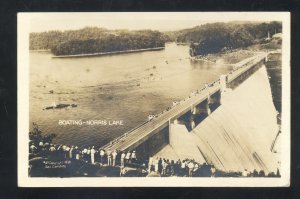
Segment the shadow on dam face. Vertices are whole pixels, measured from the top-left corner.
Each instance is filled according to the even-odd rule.
[[[211,113],[215,111],[221,104],[219,103],[213,103],[215,104],[210,104],[209,106]]]
[[[208,114],[206,113],[200,113],[202,114],[193,115],[193,119],[195,123],[195,127],[199,125],[204,119],[208,117]]]
[[[231,82],[229,84],[228,82],[228,87],[234,90],[235,89],[244,82],[258,70],[264,63],[264,61],[260,61],[260,62],[246,72],[242,74]]]
[[[178,118],[176,123],[180,124],[184,124],[189,132],[192,131],[193,127],[193,124],[191,123],[195,122],[193,120],[193,115],[190,110],[189,112],[188,110],[188,112]]]
[[[138,146],[133,150],[135,150],[138,157],[140,157],[140,159],[146,159],[152,156],[158,152],[168,144],[169,144],[169,126],[166,126],[166,127],[162,129],[143,142]]]
[[[192,111],[189,111],[178,118],[177,117],[176,123],[179,124],[185,125],[186,129],[187,127],[188,132],[190,132],[204,120],[222,104],[216,101],[215,103],[207,104],[206,110],[204,111],[203,112],[204,108],[202,106],[201,111],[197,111],[193,113]]]

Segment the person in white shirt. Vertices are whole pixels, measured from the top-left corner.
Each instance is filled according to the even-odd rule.
[[[66,145],[63,145],[62,148],[65,152],[67,147]]]
[[[50,158],[54,158],[55,156],[56,149],[52,143],[49,148],[49,150],[50,154],[49,152]]]
[[[155,166],[155,172],[158,173],[159,171],[159,159],[157,156],[154,162]]]
[[[95,164],[95,157],[96,149],[95,151],[94,147],[93,145],[91,151],[90,149],[91,159],[91,163],[94,164]]]
[[[31,153],[35,153],[37,149],[37,148],[33,143],[30,147],[30,151]]]
[[[216,169],[212,164],[211,169],[211,177],[215,177]]]
[[[125,168],[126,167],[121,167],[120,170],[120,177],[121,177],[127,172]]]
[[[122,152],[121,157],[121,167],[125,167],[125,156],[126,156],[124,152]]]
[[[76,155],[76,160],[79,160],[80,158],[80,151],[79,151],[77,146],[75,146],[75,155],[76,153],[75,157]]]
[[[198,168],[199,170],[199,165],[197,163],[194,165],[194,169],[193,172],[197,172]]]
[[[194,164],[191,160],[188,164],[189,172],[189,177],[192,177],[193,174]]]
[[[73,152],[74,146],[72,145],[69,151],[69,158],[71,159],[75,158],[73,156]]]
[[[49,151],[53,152],[56,151],[56,150],[53,144],[52,143],[49,149]]]
[[[131,160],[131,155],[130,151],[128,151],[125,158],[126,160],[126,164],[131,163],[130,158]]]
[[[107,153],[107,162],[108,166],[111,166],[112,164],[112,155],[110,150],[108,150]]]
[[[242,171],[242,176],[245,177],[249,176],[248,175],[248,173],[247,169],[244,169],[243,173]]]
[[[165,160],[165,158],[162,162],[162,175],[166,175],[166,169],[168,164],[167,163]]]
[[[102,149],[101,148],[99,154],[100,152],[100,164],[104,164],[104,159],[105,151]]]
[[[112,154],[112,166],[115,166],[116,164],[117,151],[115,149]]]
[[[136,163],[136,152],[134,150],[131,155],[131,159],[133,163]]]
[[[184,159],[181,163],[181,175],[185,176],[186,174],[186,164]]]
[[[42,147],[44,145],[42,141],[40,142],[39,143],[39,147]]]

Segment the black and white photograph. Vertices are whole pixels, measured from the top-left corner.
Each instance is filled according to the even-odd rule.
[[[102,12],[63,12],[41,13],[18,13],[18,185],[22,187],[58,187],[62,186],[79,187],[91,186],[96,187],[167,186],[224,187],[228,186],[261,187],[285,187],[290,185],[290,14],[286,12]]]

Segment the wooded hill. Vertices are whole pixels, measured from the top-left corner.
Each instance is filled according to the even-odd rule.
[[[206,24],[189,29],[182,30],[177,32],[176,39],[177,43],[191,43],[191,48],[190,52],[191,56],[200,55],[204,55],[210,53],[214,53],[229,49],[234,49],[248,46],[257,43],[264,42],[267,37],[269,31],[270,37],[274,34],[282,31],[282,23],[273,21],[275,22],[265,23],[214,23]]]
[[[71,55],[82,54],[97,53],[132,50],[161,47],[164,47],[165,43],[169,38],[165,35],[157,31],[147,30],[132,31],[126,30],[110,30],[102,28],[92,27],[87,27],[79,30],[61,31],[51,31],[39,33],[30,33],[30,50],[35,50],[50,49],[54,55]]]
[[[98,53],[132,50],[151,48],[164,47],[166,41],[175,41],[179,43],[191,43],[190,47],[190,52],[191,56],[202,55],[219,52],[223,50],[239,48],[262,42],[268,37],[268,32],[271,36],[282,31],[282,24],[276,21],[268,23],[231,22],[229,23],[211,23],[184,30],[163,32],[148,30],[131,31],[127,30],[109,30],[104,28],[92,27],[87,27],[79,30],[59,31],[52,31],[30,34],[30,50],[39,50],[50,49],[54,55],[72,55]]]

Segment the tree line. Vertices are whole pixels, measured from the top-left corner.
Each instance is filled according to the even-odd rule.
[[[149,48],[164,47],[165,43],[168,39],[166,35],[162,33],[157,31],[147,30],[131,31],[127,30],[110,30],[102,28],[92,27],[87,27],[79,30],[61,31],[50,31],[38,33],[30,33],[30,50],[50,49],[54,55],[69,55],[82,54],[97,53],[132,50]]]
[[[92,27],[87,27],[79,30],[59,31],[50,31],[30,34],[30,50],[50,49],[54,55],[71,55],[97,53],[120,51],[133,50],[149,48],[164,47],[165,42],[174,41],[181,43],[191,43],[190,48],[190,52],[191,56],[202,55],[219,52],[223,50],[245,47],[256,43],[263,42],[269,33],[271,36],[282,31],[282,23],[275,21],[267,23],[234,22],[224,23],[210,23],[192,28],[175,31],[162,32],[150,30],[140,30],[136,31],[122,30],[109,30],[104,28]]]
[[[282,31],[282,23],[274,21],[273,22],[267,23],[214,23],[206,24],[189,29],[182,30],[178,32],[177,31],[176,42],[181,43],[191,43],[190,48],[190,52],[191,56],[200,55],[204,55],[210,53],[214,53],[229,49],[234,49],[248,46],[253,44],[258,43],[264,42],[268,35],[271,36]]]

